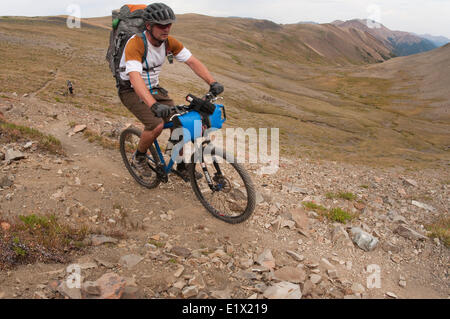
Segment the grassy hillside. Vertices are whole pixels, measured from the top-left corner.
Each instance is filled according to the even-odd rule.
[[[253,127],[280,127],[282,150],[285,155],[302,156],[366,163],[376,165],[434,166],[446,163],[449,132],[447,120],[437,123],[425,114],[433,111],[431,99],[416,100],[412,92],[417,89],[428,90],[402,65],[402,73],[389,78],[366,70],[365,64],[388,58],[381,43],[363,33],[343,31],[332,25],[294,25],[282,26],[266,21],[232,18],[215,18],[191,14],[180,16],[179,21],[173,28],[173,34],[209,67],[219,81],[224,83],[226,88],[224,103],[228,106],[228,126]],[[0,92],[35,93],[39,97],[64,107],[68,104],[82,108],[102,111],[113,119],[117,115],[131,116],[120,103],[115,90],[115,83],[104,57],[108,46],[110,18],[87,19],[80,29],[67,29],[64,17],[36,18],[0,18],[0,59],[4,62],[0,72]],[[176,101],[181,103],[186,93],[203,94],[208,87],[183,64],[166,65],[161,81]],[[73,82],[76,94],[72,99],[64,96],[67,79]],[[410,108],[411,104],[422,110],[421,118]],[[354,74],[363,71],[363,75]]]

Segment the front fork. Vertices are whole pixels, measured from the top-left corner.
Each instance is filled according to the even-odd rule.
[[[220,168],[218,163],[215,161],[213,161],[213,164],[216,171],[213,178],[211,178],[211,176],[207,168],[207,166],[204,159],[204,153],[203,151],[207,145],[211,142],[208,138],[207,140],[202,143],[202,157],[200,165],[201,165],[203,172],[204,175],[207,181],[209,188],[214,192],[219,191],[225,186],[217,182],[217,178],[223,177],[222,172]]]

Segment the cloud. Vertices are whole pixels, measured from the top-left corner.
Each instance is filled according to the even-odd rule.
[[[422,33],[428,33],[450,37],[450,0],[362,0],[224,0],[159,0],[171,6],[176,13],[197,13],[225,17],[229,16],[250,17],[271,20],[278,23],[296,23],[302,21],[314,21],[322,23],[331,22],[335,20],[346,20],[356,18],[368,18],[373,16],[373,12],[368,12],[368,8],[375,5],[380,8],[380,21],[390,29]],[[58,1],[52,0],[16,0],[13,5],[6,1],[0,1],[0,15],[17,15],[34,16],[68,14],[66,10],[70,4],[77,4],[81,8],[81,17],[110,16],[112,9],[119,8],[125,3],[134,4],[147,2],[140,0],[63,0]]]

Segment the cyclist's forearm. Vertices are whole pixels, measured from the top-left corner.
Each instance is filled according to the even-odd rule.
[[[195,74],[201,78],[209,85],[216,81],[210,73],[206,66],[203,63],[193,56],[185,63],[194,71]]]
[[[150,107],[156,102],[156,101],[150,93],[144,81],[141,76],[138,72],[130,72],[129,75],[131,84],[132,84],[134,89],[136,93],[144,103]]]

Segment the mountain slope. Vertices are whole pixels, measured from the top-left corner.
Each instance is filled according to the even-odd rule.
[[[353,19],[355,20],[341,21],[335,21],[331,23],[345,29],[357,29],[371,34],[378,39],[383,42],[385,46],[391,49],[392,53],[398,56],[405,56],[423,52],[429,51],[437,47],[435,44],[428,40],[407,32],[397,31],[393,31],[385,27],[384,25],[371,21],[359,19]]]

